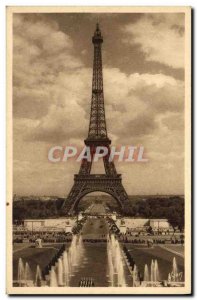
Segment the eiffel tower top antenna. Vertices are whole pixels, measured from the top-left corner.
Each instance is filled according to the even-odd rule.
[[[107,131],[105,115],[104,100],[103,82],[102,61],[102,49],[103,37],[100,28],[98,21],[92,38],[92,42],[94,46],[93,72],[92,85],[92,95],[91,106],[90,119],[89,126],[88,137],[85,141],[85,145],[91,145],[96,143],[96,145],[109,145],[111,142],[107,135]]]

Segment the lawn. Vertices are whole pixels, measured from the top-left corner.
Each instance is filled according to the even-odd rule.
[[[13,279],[16,280],[17,278],[18,268],[18,264],[19,258],[22,258],[24,263],[28,262],[28,263],[33,274],[35,274],[36,267],[38,264],[42,270],[48,263],[49,263],[52,258],[57,252],[61,246],[63,244],[48,244],[43,246],[43,248],[35,248],[30,243],[29,246],[26,244],[18,244],[16,245],[18,246],[14,245],[14,248],[18,250],[14,252],[13,257]],[[28,246],[25,248],[23,247]]]
[[[135,246],[130,244],[126,244],[126,245],[135,261],[142,275],[144,272],[144,268],[145,264],[147,264],[150,270],[151,260],[153,259],[157,259],[159,268],[160,275],[160,279],[162,280],[167,279],[168,275],[168,273],[172,271],[172,265],[173,257],[176,257],[179,272],[184,270],[184,259],[181,257],[170,252],[166,249],[159,246],[155,246],[152,248],[148,248],[145,246],[137,245]]]
[[[165,247],[163,248],[167,247],[166,248],[176,252],[183,256],[184,254],[184,245],[174,245],[168,244],[170,245],[167,244],[163,246]]]
[[[21,251],[23,249],[31,247],[33,244],[29,243],[14,243],[13,246],[13,250],[14,252]]]

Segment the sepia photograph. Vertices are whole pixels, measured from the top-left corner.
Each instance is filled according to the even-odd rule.
[[[191,92],[191,7],[43,7],[11,7],[7,8],[7,294],[52,294],[135,295],[191,294]]]

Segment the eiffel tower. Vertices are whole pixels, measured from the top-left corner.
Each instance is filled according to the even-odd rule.
[[[109,161],[110,149],[111,140],[108,137],[105,117],[104,100],[103,86],[102,63],[102,57],[101,46],[103,42],[103,38],[98,23],[96,29],[92,38],[92,42],[94,46],[93,76],[92,85],[92,93],[91,108],[89,128],[88,136],[85,140],[85,145],[89,147],[92,159],[89,161],[85,158],[82,160],[79,173],[74,175],[74,184],[67,198],[64,202],[62,208],[65,214],[74,214],[74,213],[81,198],[87,194],[95,191],[106,192],[115,198],[123,211],[126,203],[128,200],[128,196],[122,184],[121,174],[118,174],[113,161]],[[108,150],[108,154],[103,157],[103,161],[105,170],[105,174],[90,174],[92,165],[93,158],[95,154],[96,148],[99,146],[105,146]]]

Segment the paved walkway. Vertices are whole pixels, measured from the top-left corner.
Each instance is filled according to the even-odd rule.
[[[106,213],[105,206],[101,203],[92,203],[86,210],[85,212],[91,215],[91,214],[93,215],[97,215],[101,214],[102,215]]]

